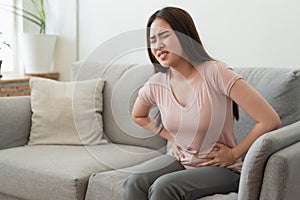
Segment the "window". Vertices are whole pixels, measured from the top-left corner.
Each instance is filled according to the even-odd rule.
[[[16,18],[14,14],[13,13],[6,10],[5,9],[10,6],[14,5],[15,0],[1,0],[0,17],[0,32],[2,32],[1,41],[5,41],[10,44],[11,48],[1,45],[0,56],[0,60],[4,61],[3,62],[1,68],[1,72],[17,72],[16,62],[17,60],[16,56],[17,54],[16,47],[15,49],[17,37],[16,32]]]

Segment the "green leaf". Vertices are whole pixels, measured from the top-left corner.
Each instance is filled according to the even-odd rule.
[[[14,10],[9,10],[4,8],[7,7],[5,8],[9,7],[2,4],[0,8],[1,8],[10,12],[11,12],[17,16],[23,17],[25,19],[39,26],[41,35],[42,34],[45,34],[46,24],[46,19],[44,7],[44,0],[39,0],[39,3],[37,2],[38,0],[30,0],[31,3],[34,7],[38,14],[33,13],[24,9],[14,6],[8,6]]]
[[[41,22],[38,21],[33,19],[34,18],[30,18],[30,16],[27,16],[23,14],[21,14],[15,11],[11,11],[16,15],[22,17],[27,20],[30,21],[39,26],[41,26]]]
[[[25,14],[30,16],[34,18],[42,23],[43,21],[40,17],[30,12],[23,9],[19,8],[15,6],[12,6],[12,8],[13,8],[17,11],[10,11],[13,12],[16,14],[15,12],[20,11],[24,13],[24,14],[17,13],[20,14],[18,15],[25,16]]]

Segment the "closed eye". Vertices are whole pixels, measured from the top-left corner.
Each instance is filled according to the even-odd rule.
[[[166,37],[170,36],[170,34],[169,30],[165,30],[157,34],[159,38],[160,37],[163,38],[168,38]],[[154,35],[150,37],[150,43],[155,43],[156,41],[156,35],[155,37]]]
[[[150,43],[152,44],[156,42],[156,39],[154,38],[150,38]]]
[[[168,30],[161,32],[157,35],[163,38],[165,38],[169,36],[170,34]]]

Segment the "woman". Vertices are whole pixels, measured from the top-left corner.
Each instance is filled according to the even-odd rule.
[[[204,49],[192,19],[188,13],[180,8],[166,7],[152,14],[147,25],[147,39],[149,56],[157,71],[140,90],[132,111],[132,117],[136,123],[173,143],[170,154],[162,156],[147,162],[147,169],[153,167],[152,171],[130,175],[124,184],[124,198],[130,200],[152,199],[156,200],[195,199],[217,193],[237,192],[242,164],[241,158],[257,138],[267,132],[280,127],[280,119],[272,107],[250,86],[237,74],[224,63],[212,59]],[[233,123],[234,117],[238,120],[237,104],[247,112],[257,123],[242,142],[237,145],[233,131]],[[154,104],[160,109],[162,125],[158,126],[156,121],[149,116],[149,111]]]

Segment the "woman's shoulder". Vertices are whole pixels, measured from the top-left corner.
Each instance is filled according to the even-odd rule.
[[[152,83],[161,83],[165,81],[166,81],[167,76],[168,72],[162,73],[164,72],[158,72],[154,74],[149,78],[149,82]]]
[[[196,67],[200,68],[202,67],[206,69],[212,69],[227,68],[232,68],[230,67],[224,62],[216,60],[209,60],[211,61],[206,61],[202,63],[201,63]]]
[[[228,65],[225,63],[221,61],[215,60],[210,60],[212,61],[208,61],[201,63],[198,65],[196,67],[198,71],[203,73],[206,74],[216,74],[221,73],[225,70],[230,69],[232,70],[232,68]]]

